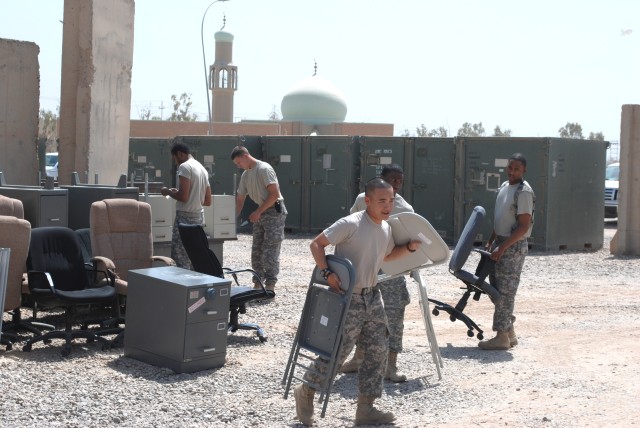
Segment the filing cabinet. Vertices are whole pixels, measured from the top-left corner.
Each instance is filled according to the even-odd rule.
[[[204,229],[208,236],[213,239],[236,239],[235,196],[231,195],[212,195],[212,205],[205,207],[205,224]]]
[[[176,267],[170,266],[129,271],[124,355],[153,365],[170,368],[177,373],[193,372],[224,366],[226,351],[231,281],[225,279],[207,275]]]
[[[141,200],[142,200],[150,204],[151,208],[153,242],[171,242],[172,238],[173,225],[175,218],[175,200],[170,198],[168,199],[159,194],[153,194],[151,195],[141,196]]]
[[[39,187],[20,186],[12,187],[8,187],[0,186],[0,194],[9,197],[20,200],[23,204],[25,219],[30,222],[32,228],[51,226],[57,226],[68,227],[68,191],[65,189],[46,189]]]
[[[106,186],[85,184],[83,185],[68,185],[60,186],[60,188],[68,190],[69,213],[68,227],[75,230],[90,227],[90,208],[92,203],[106,199],[125,198],[139,200],[139,189],[136,187],[120,187]]]

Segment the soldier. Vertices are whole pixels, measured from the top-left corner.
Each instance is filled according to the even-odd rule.
[[[254,158],[244,146],[237,146],[232,150],[231,159],[237,167],[244,170],[240,180],[236,195],[236,214],[240,214],[247,195],[258,205],[257,209],[250,214],[249,219],[253,224],[253,235],[251,257],[252,269],[257,272],[268,290],[274,290],[279,272],[281,243],[284,239],[284,229],[287,212],[274,169],[267,163]]]
[[[389,346],[388,361],[385,375],[385,379],[395,382],[404,382],[408,378],[403,374],[397,372],[397,356],[402,349],[405,307],[410,303],[410,299],[404,276],[382,282],[378,284],[384,305],[385,312],[387,317],[389,330]],[[395,164],[391,164],[382,169],[380,177],[393,186],[394,196],[394,204],[391,215],[403,212],[414,212],[413,208],[398,192],[402,187],[404,179],[404,173],[401,167]],[[364,351],[358,341],[354,357],[338,370],[343,373],[357,372],[362,362]],[[361,193],[356,199],[350,211],[352,213],[366,209],[364,201],[365,194]]]
[[[329,269],[324,249],[329,245],[334,245],[336,255],[349,259],[354,264],[356,281],[353,285],[353,293],[343,329],[342,346],[337,363],[342,364],[351,351],[357,340],[362,341],[364,356],[358,377],[359,396],[355,419],[356,425],[391,423],[395,418],[393,413],[380,411],[373,406],[374,399],[381,397],[388,350],[388,327],[381,297],[376,285],[378,273],[382,262],[397,259],[417,249],[421,241],[411,241],[405,245],[395,246],[390,227],[386,221],[393,209],[394,195],[392,185],[377,177],[366,184],[365,191],[366,210],[341,218],[317,236],[310,244],[310,249],[317,266],[333,290],[341,292],[339,277]],[[322,365],[314,363],[313,370],[307,371],[304,377],[305,383],[295,386],[294,391],[297,417],[304,425],[313,425],[313,403],[315,390],[306,383],[319,384],[321,380],[317,373],[325,370]]]
[[[531,187],[523,178],[526,171],[526,159],[521,153],[515,153],[508,160],[507,170],[508,180],[504,182],[498,190],[496,201],[494,217],[494,230],[486,245],[486,249],[491,252],[491,259],[496,261],[495,270],[491,279],[496,288],[500,293],[500,297],[492,302],[495,304],[492,329],[497,332],[495,337],[489,340],[479,342],[479,348],[486,350],[506,350],[518,344],[513,324],[515,320],[514,311],[515,298],[525,257],[528,252],[527,238],[531,235],[535,202],[535,195]]]
[[[176,200],[176,214],[172,234],[171,258],[175,261],[177,266],[187,269],[191,269],[192,265],[180,238],[178,227],[179,223],[204,225],[204,206],[210,206],[212,202],[211,189],[207,170],[190,154],[190,149],[186,144],[177,142],[173,144],[170,153],[177,166],[177,188],[161,187],[161,194],[172,198]]]

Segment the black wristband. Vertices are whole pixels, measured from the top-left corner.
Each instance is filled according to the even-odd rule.
[[[413,253],[414,251],[415,253],[416,249],[412,250],[409,246],[410,242],[409,241],[406,245],[406,247],[408,251]]]
[[[332,272],[329,268],[325,268],[320,271],[320,275],[325,279],[323,280],[328,280],[328,278],[333,271]]]

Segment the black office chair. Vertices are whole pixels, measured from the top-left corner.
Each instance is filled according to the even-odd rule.
[[[267,337],[264,331],[259,325],[252,323],[239,323],[239,314],[246,314],[246,304],[252,301],[257,301],[275,298],[275,292],[265,288],[258,274],[249,268],[234,270],[222,267],[214,252],[209,247],[208,239],[204,230],[201,225],[179,224],[178,227],[181,239],[194,271],[223,278],[225,274],[231,275],[235,282],[235,286],[231,286],[229,331],[234,332],[238,330],[255,330],[257,335],[261,342],[266,342]],[[250,273],[258,287],[239,285],[237,273]]]
[[[474,248],[476,239],[485,217],[485,211],[483,207],[477,205],[473,210],[460,236],[449,262],[449,272],[465,284],[465,293],[454,307],[436,300],[428,299],[435,304],[432,314],[437,315],[441,309],[448,313],[452,322],[459,320],[465,323],[468,329],[467,335],[473,338],[475,329],[479,340],[483,340],[483,332],[474,321],[463,312],[472,294],[474,300],[478,301],[482,294],[487,294],[492,300],[500,298],[500,293],[487,279],[493,271],[495,263],[490,257],[490,253],[482,249]],[[480,254],[480,260],[474,273],[462,270],[472,250]]]
[[[65,339],[61,355],[66,356],[71,352],[72,339],[85,338],[88,342],[99,341],[104,349],[110,348],[110,342],[93,331],[86,329],[72,329],[79,307],[93,305],[116,304],[116,291],[112,284],[96,286],[93,280],[97,274],[86,266],[78,237],[73,230],[63,227],[43,227],[32,229],[27,266],[28,281],[30,292],[35,304],[50,307],[65,307],[65,329],[52,331],[28,340],[23,347],[23,351],[30,351],[34,343],[41,341],[47,343],[54,339]],[[114,329],[113,334],[122,330]],[[107,334],[102,329],[99,334]]]

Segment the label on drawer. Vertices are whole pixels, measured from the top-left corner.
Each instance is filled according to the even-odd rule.
[[[192,305],[188,307],[188,311],[190,314],[200,307],[205,303],[205,299],[206,298],[202,297],[193,304]]]

